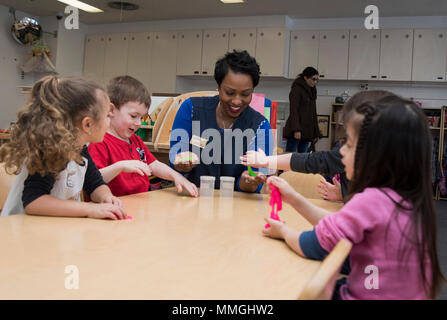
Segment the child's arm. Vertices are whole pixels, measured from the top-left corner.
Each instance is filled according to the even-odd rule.
[[[300,246],[299,239],[302,233],[301,231],[296,230],[289,227],[283,222],[271,219],[272,218],[265,218],[265,221],[270,224],[270,228],[264,228],[262,231],[264,235],[274,238],[281,239],[285,240],[288,246],[300,256],[305,257],[305,256]]]
[[[274,176],[268,178],[267,183],[268,185],[272,184],[278,188],[282,196],[282,200],[289,204],[303,216],[307,220],[313,225],[316,225],[322,219],[332,213],[313,204],[293,189],[284,179]]]
[[[111,203],[100,203],[82,202],[71,200],[66,200],[58,199],[50,195],[43,195],[25,206],[25,213],[32,215],[52,216],[65,217],[85,217],[101,219],[107,218],[115,220],[120,219],[126,219],[127,215],[122,208]]]
[[[118,175],[122,172],[135,172],[142,176],[146,175],[148,177],[152,175],[150,167],[145,163],[141,161],[137,160],[125,160],[123,161],[119,161],[109,166],[99,169],[103,178],[106,183],[108,183],[114,179]]]
[[[246,155],[242,156],[241,159],[242,164],[246,166],[250,166],[256,168],[264,168],[262,167],[281,170],[290,170],[290,161],[293,153],[290,153],[279,155],[266,156],[263,150],[259,148],[259,151],[247,151]]]
[[[182,175],[165,164],[157,160],[148,165],[152,171],[153,175],[166,180],[174,181],[179,193],[185,188],[191,196],[196,197],[198,196],[198,190],[195,184],[194,184],[189,181]]]

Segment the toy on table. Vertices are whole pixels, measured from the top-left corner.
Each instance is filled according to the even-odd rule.
[[[270,185],[271,191],[271,197],[269,203],[269,204],[272,208],[270,216],[270,218],[275,220],[280,221],[279,217],[278,212],[282,210],[282,202],[281,195],[277,187],[272,185]],[[265,226],[265,228],[270,228],[270,224],[268,222]],[[276,211],[275,208],[275,204],[276,206]]]
[[[248,166],[248,171],[250,176],[255,177],[258,175],[254,172],[250,166]]]

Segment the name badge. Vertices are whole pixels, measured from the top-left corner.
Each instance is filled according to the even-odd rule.
[[[203,149],[206,145],[208,141],[208,139],[202,138],[198,136],[194,135],[193,135],[190,141],[190,144],[198,147]]]

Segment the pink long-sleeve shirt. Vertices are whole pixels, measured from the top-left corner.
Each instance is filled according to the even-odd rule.
[[[344,238],[352,242],[353,246],[350,255],[351,272],[348,277],[347,283],[340,288],[341,299],[428,299],[428,294],[425,290],[419,264],[419,258],[413,242],[415,237],[411,225],[413,212],[399,209],[389,197],[398,202],[402,199],[397,193],[390,189],[368,188],[356,195],[338,212],[330,215],[321,220],[315,228],[316,234],[320,245],[329,252],[333,249],[340,239]],[[431,278],[430,260],[427,252],[425,260],[425,273],[429,282]],[[403,258],[401,250],[405,249],[411,252]]]

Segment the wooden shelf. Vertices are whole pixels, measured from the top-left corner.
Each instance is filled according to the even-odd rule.
[[[428,127],[431,129],[435,130],[439,130],[442,128],[438,127]],[[444,130],[445,130],[445,129],[444,128]]]

